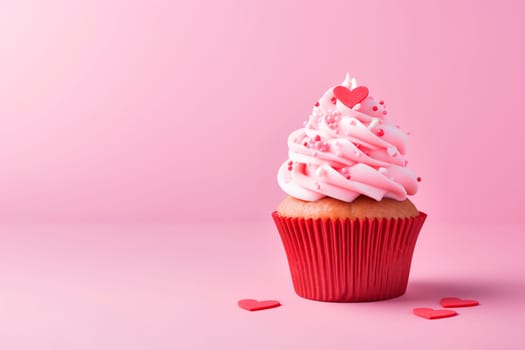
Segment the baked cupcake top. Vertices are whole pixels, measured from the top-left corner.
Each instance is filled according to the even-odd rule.
[[[367,87],[358,85],[356,80],[347,75],[342,84],[328,89],[315,105],[309,118],[303,128],[293,131],[288,138],[289,158],[280,167],[278,173],[278,182],[281,188],[292,197],[307,201],[316,201],[326,196],[350,203],[359,196],[364,195],[379,201],[383,198],[389,198],[401,201],[417,192],[418,180],[412,171],[407,167],[406,152],[408,134],[390,121],[384,101],[377,101],[370,95]]]

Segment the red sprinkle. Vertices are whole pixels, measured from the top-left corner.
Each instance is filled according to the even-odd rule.
[[[292,169],[291,165],[290,167],[289,165],[288,170],[291,171]]]
[[[331,100],[332,103],[335,104],[336,104],[337,99],[335,98],[337,97],[332,97]]]
[[[319,105],[319,102],[316,102],[315,105],[315,107],[319,107],[320,103]]]
[[[244,300],[239,300],[238,303],[239,307],[249,311],[256,311],[268,309],[281,306],[281,302],[274,300],[264,300],[260,301],[252,299],[242,299]]]
[[[309,143],[305,142],[302,144],[306,147],[309,145],[307,144]]]
[[[385,115],[387,115],[387,111],[385,109],[382,113]]]
[[[318,135],[317,134],[314,138],[314,141],[320,141],[321,139],[322,138]]]
[[[384,105],[384,101],[382,100],[378,102],[380,103],[378,104]]]
[[[378,107],[377,106],[373,106],[373,109],[372,107],[373,111],[377,111],[378,109]]]
[[[380,128],[378,130],[377,128],[376,134],[379,136],[383,136],[384,134],[384,130]]]
[[[441,306],[444,307],[448,308],[453,307],[467,307],[476,306],[480,303],[476,300],[471,299],[471,300],[462,299],[457,297],[445,297],[447,298],[442,298],[440,301]]]
[[[417,182],[421,182],[421,177],[417,177]]]

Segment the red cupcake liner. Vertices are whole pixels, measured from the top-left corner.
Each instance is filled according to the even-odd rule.
[[[276,211],[272,215],[281,237],[288,261],[295,291],[299,296],[309,299],[324,301],[351,302],[381,300],[402,296],[406,290],[412,257],[418,235],[427,215],[421,211],[417,217],[410,218],[370,219],[312,219],[281,217]]]

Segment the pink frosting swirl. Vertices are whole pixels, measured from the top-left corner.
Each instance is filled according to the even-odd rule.
[[[278,172],[278,184],[290,196],[307,201],[315,201],[327,196],[348,202],[352,201],[360,195],[365,195],[379,201],[385,197],[397,200],[403,200],[417,192],[418,185],[416,176],[407,167],[406,154],[407,134],[387,118],[386,106],[383,101],[378,102],[368,94],[368,88],[358,87],[356,81],[348,76],[340,86],[329,89],[316,104],[304,128],[292,132],[288,139],[289,159],[282,164]]]

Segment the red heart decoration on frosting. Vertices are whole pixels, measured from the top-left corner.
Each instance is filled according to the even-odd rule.
[[[413,313],[418,316],[428,319],[436,319],[450,317],[457,315],[457,312],[453,310],[440,309],[434,310],[436,309],[426,308],[413,308]]]
[[[441,306],[449,308],[458,307],[465,307],[476,306],[480,303],[476,300],[467,300],[455,297],[445,297],[447,298],[442,298],[440,301]]]
[[[267,300],[259,301],[252,299],[245,299],[237,301],[240,307],[249,311],[255,311],[267,309],[277,307],[281,305],[282,304],[278,301],[274,300]]]
[[[342,86],[338,86],[333,89],[334,96],[339,100],[346,106],[349,108],[351,108],[365,99],[369,95],[369,91],[367,87],[361,86],[355,88],[351,90],[346,87]]]

